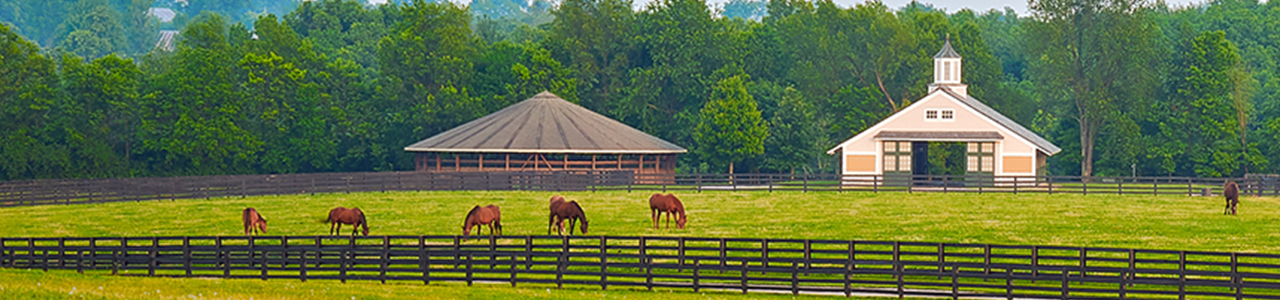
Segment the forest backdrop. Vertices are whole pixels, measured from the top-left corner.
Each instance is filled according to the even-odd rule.
[[[724,172],[735,162],[737,171],[833,173],[836,159],[823,152],[924,95],[932,73],[932,57],[947,36],[964,59],[964,80],[973,96],[1064,148],[1050,159],[1050,175],[1237,176],[1280,169],[1280,1],[1222,0],[1179,9],[1140,0],[1031,0],[1028,16],[1005,11],[947,13],[918,2],[895,10],[876,2],[841,8],[828,0],[734,0],[719,6],[700,0],[658,0],[637,9],[628,0],[532,0],[476,0],[470,4],[395,1],[381,6],[342,0],[304,2],[246,0],[0,0],[0,180],[273,173],[407,170],[414,166],[405,146],[547,90],[583,106],[691,150],[680,157],[679,172]],[[931,144],[932,173],[959,172],[956,148]],[[155,50],[158,29],[181,30],[175,51]],[[147,13],[152,8],[170,8],[177,16],[166,23]]]

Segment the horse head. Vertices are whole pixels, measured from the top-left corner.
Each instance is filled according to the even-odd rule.
[[[588,232],[588,222],[586,218],[584,216],[581,220],[582,224],[581,229],[582,234],[587,234]]]
[[[263,234],[267,233],[267,221],[259,216],[259,219],[256,225]]]
[[[684,229],[687,222],[687,218],[684,212],[682,210],[679,217],[677,220],[677,225],[678,229]]]

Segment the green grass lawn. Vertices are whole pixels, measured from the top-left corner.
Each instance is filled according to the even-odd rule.
[[[678,193],[689,210],[689,227],[685,230],[653,230],[647,204],[648,192],[574,192],[561,194],[582,204],[591,222],[591,235],[656,235],[772,238],[844,239],[1051,245],[1280,253],[1280,198],[1243,197],[1239,216],[1222,216],[1222,198],[1135,195],[953,194],[929,193],[787,193],[710,191],[702,193]],[[301,195],[54,206],[0,208],[0,225],[6,237],[49,236],[165,236],[240,235],[240,211],[248,205],[257,208],[269,221],[269,235],[327,235],[329,226],[319,222],[334,206],[358,206],[367,213],[373,235],[460,235],[463,216],[474,205],[496,204],[502,207],[506,235],[547,234],[547,200],[554,192],[394,192],[376,193]],[[62,272],[28,273],[3,269],[0,273],[0,294],[18,289],[35,298],[64,295],[70,290],[27,284],[46,275],[70,282],[112,281],[127,285],[161,285],[183,291],[214,291],[209,281],[277,288],[303,285],[297,281],[275,280],[268,282],[229,280],[116,278]],[[396,285],[440,293],[446,298],[473,298],[489,293],[499,298],[534,298],[533,289],[501,287],[463,288],[450,284],[424,286],[405,283]],[[305,285],[348,289],[359,298],[409,297],[413,294],[378,294],[385,286],[374,283],[318,283]],[[601,292],[588,287],[576,287],[563,293],[582,293],[583,298],[654,295],[647,292]],[[307,297],[300,289],[297,295],[284,291],[274,297]],[[130,294],[134,298],[151,298],[144,295]]]

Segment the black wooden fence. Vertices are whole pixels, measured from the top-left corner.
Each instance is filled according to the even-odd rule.
[[[1246,195],[1280,195],[1280,186],[1275,177],[1217,178],[1167,177],[999,176],[845,176],[829,174],[798,175],[784,174],[637,174],[615,171],[591,171],[587,172],[462,172],[449,173],[409,172],[330,173],[101,179],[37,180],[0,182],[0,206],[12,206],[201,198],[316,193],[338,193],[382,191],[463,190],[525,190],[592,191],[604,190],[657,191],[752,190],[767,191],[868,191],[999,193],[1075,193],[1205,195],[1220,194],[1223,183],[1228,180],[1238,181]]]
[[[325,236],[237,237],[101,237],[79,238],[0,238],[0,266],[11,268],[64,269],[131,276],[153,276],[312,280],[355,280],[488,283],[493,284],[537,284],[643,288],[755,292],[772,291],[850,295],[975,297],[1062,299],[1280,299],[1280,255],[1264,254],[1076,247],[869,241],[667,237],[555,236],[482,236],[471,239],[457,236],[399,236],[331,237]]]

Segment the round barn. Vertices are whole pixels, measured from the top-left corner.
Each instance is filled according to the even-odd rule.
[[[685,149],[565,100],[554,94],[545,91],[528,99],[408,146],[403,150],[415,153],[415,170],[426,172],[580,171],[630,171],[636,174],[674,174],[678,154],[688,152]]]

